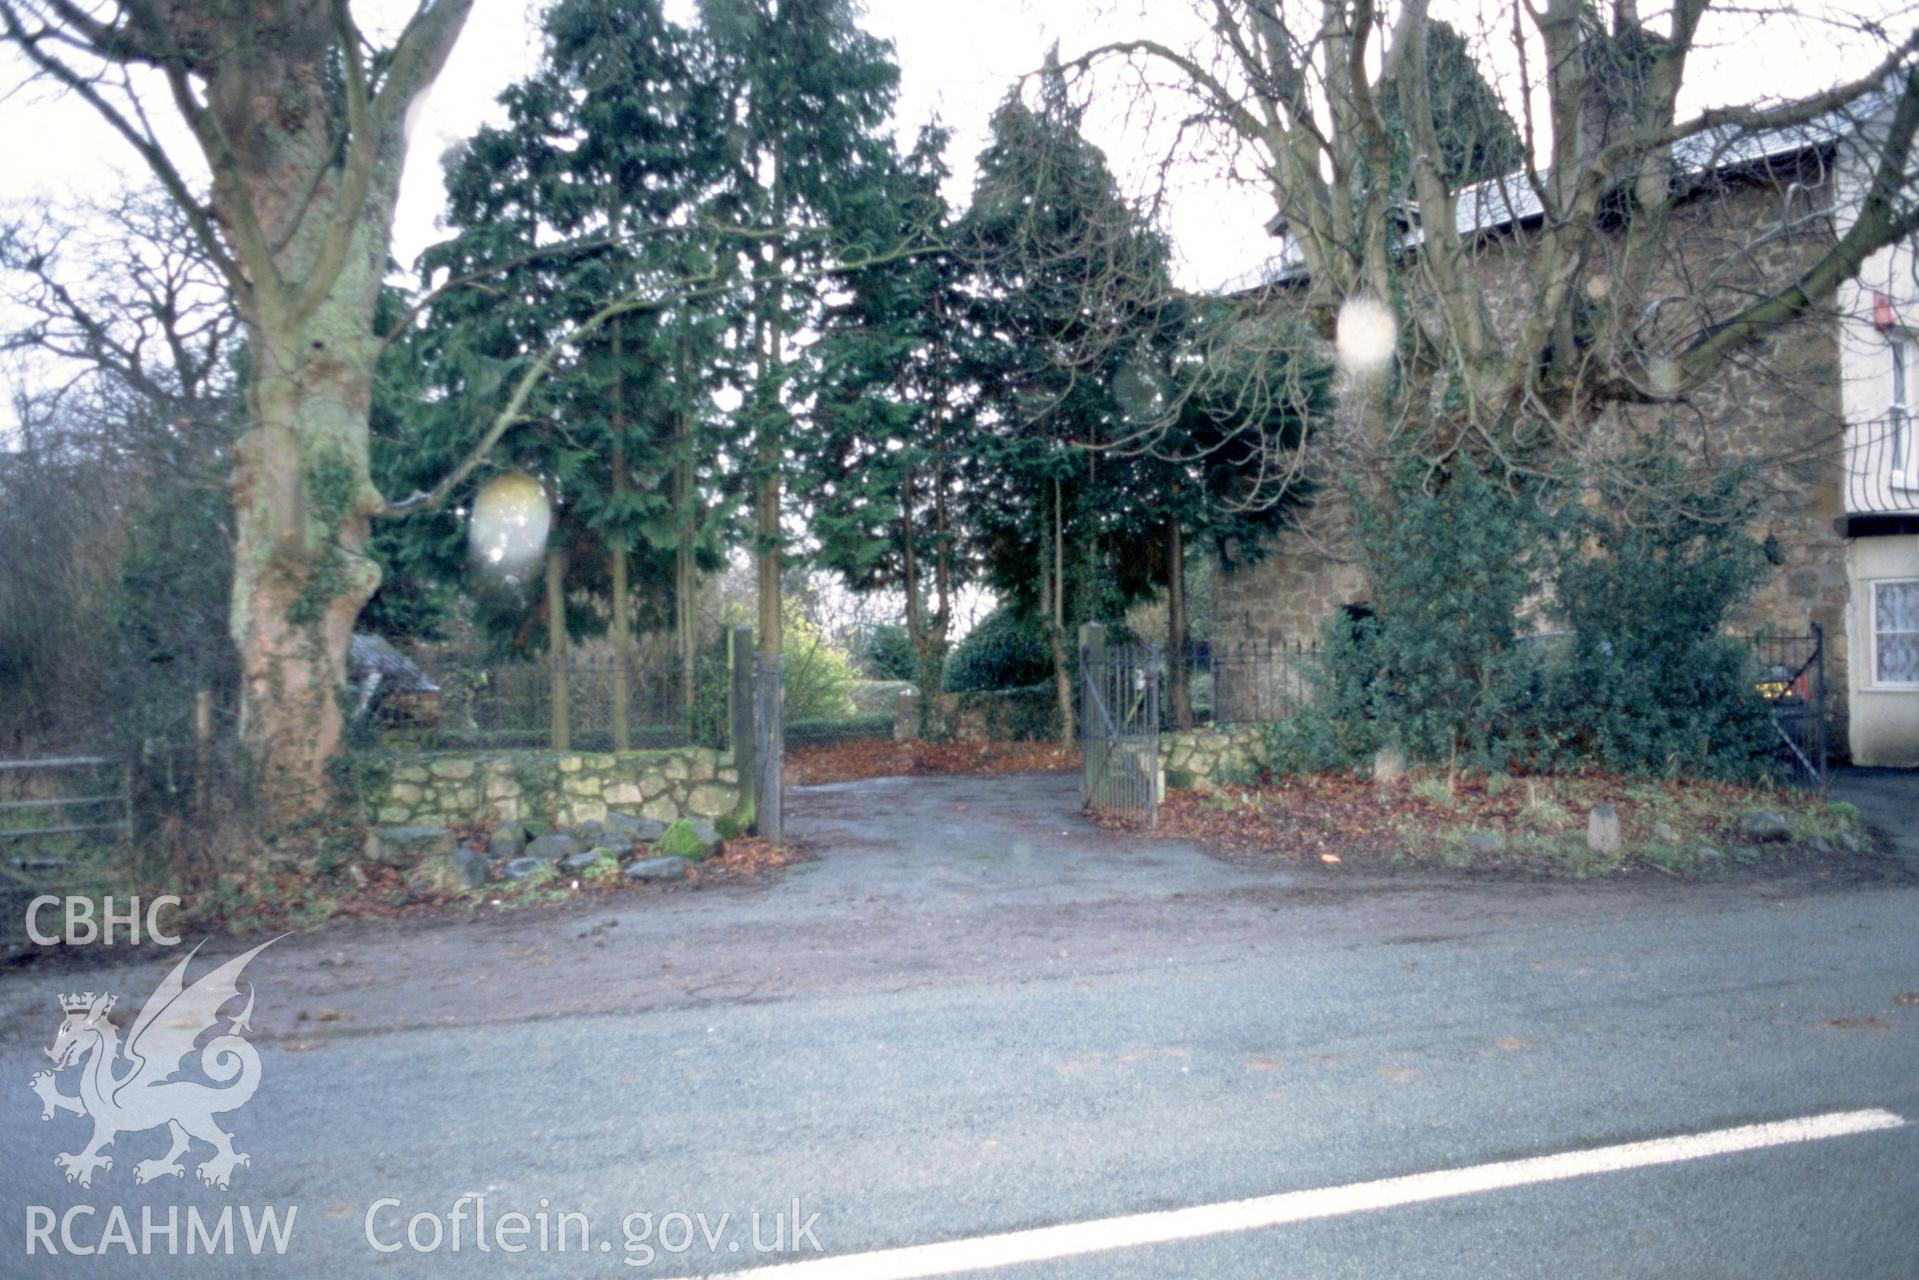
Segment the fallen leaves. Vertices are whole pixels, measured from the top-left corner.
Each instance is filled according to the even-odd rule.
[[[958,775],[1073,771],[1081,767],[1078,751],[1064,749],[1054,742],[942,743],[915,741],[868,740],[855,742],[789,748],[785,755],[785,779],[789,784],[808,785],[892,776]]]

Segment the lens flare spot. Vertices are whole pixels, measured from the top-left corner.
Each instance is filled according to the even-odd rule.
[[[518,471],[500,474],[487,482],[475,499],[469,524],[469,549],[478,567],[515,578],[537,565],[543,555],[551,521],[550,505],[544,487],[532,476]]]
[[[1378,299],[1363,295],[1350,298],[1342,305],[1336,321],[1335,342],[1338,364],[1347,374],[1356,377],[1368,377],[1383,371],[1393,358],[1397,339],[1397,324],[1392,310]]]

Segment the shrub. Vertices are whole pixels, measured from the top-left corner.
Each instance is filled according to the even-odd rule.
[[[978,623],[953,649],[944,671],[944,691],[959,693],[991,691],[1027,687],[1051,680],[1053,673],[1051,649],[1042,624],[1038,620],[1018,614],[1004,604]]]
[[[1699,486],[1657,452],[1609,471],[1596,488],[1601,502],[1554,513],[1544,500],[1556,496],[1539,482],[1510,486],[1491,482],[1467,459],[1445,473],[1402,468],[1382,506],[1355,500],[1359,528],[1376,588],[1376,615],[1337,619],[1327,625],[1313,711],[1269,735],[1268,754],[1276,771],[1350,762],[1392,742],[1417,761],[1489,771],[1597,766],[1618,773],[1750,777],[1766,772],[1774,750],[1769,711],[1756,689],[1750,652],[1720,630],[1766,572],[1759,546],[1743,529],[1753,510],[1736,472]],[[1572,631],[1563,644],[1526,637],[1522,613],[1541,598]]]
[[[873,629],[868,635],[864,648],[863,659],[873,678],[880,680],[916,681],[920,678],[918,654],[905,627],[898,625],[884,625]]]
[[[783,636],[784,677],[784,715],[787,722],[853,716],[852,691],[856,678],[851,659],[844,650],[830,643],[819,629],[793,612],[785,620]]]
[[[1260,754],[1266,770],[1279,776],[1333,771],[1348,766],[1354,762],[1355,752],[1342,744],[1341,734],[1332,721],[1316,709],[1307,709],[1285,720],[1260,725]]]
[[[1354,499],[1359,528],[1376,588],[1376,617],[1334,621],[1327,636],[1327,716],[1341,725],[1349,749],[1396,743],[1413,759],[1450,765],[1469,762],[1485,769],[1500,768],[1526,753],[1524,711],[1537,700],[1536,661],[1519,643],[1521,609],[1537,589],[1540,565],[1553,544],[1558,525],[1531,493],[1492,483],[1467,458],[1447,473],[1408,465],[1393,480],[1390,503],[1382,506]]]
[[[1686,487],[1675,463],[1656,457],[1627,470],[1601,490],[1606,500],[1599,512],[1585,512],[1562,547],[1555,591],[1559,611],[1575,632],[1572,654],[1548,674],[1545,715],[1579,758],[1616,772],[1751,777],[1766,772],[1776,743],[1769,709],[1757,690],[1752,653],[1744,643],[1720,633],[1727,619],[1751,594],[1768,570],[1760,545],[1743,529],[1754,507],[1737,472],[1688,493],[1684,503],[1659,504],[1635,495],[1676,493]]]

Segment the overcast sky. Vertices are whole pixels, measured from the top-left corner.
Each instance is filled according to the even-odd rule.
[[[984,144],[989,114],[1015,78],[1037,66],[1050,42],[1058,38],[1067,57],[1105,39],[1144,33],[1176,43],[1193,25],[1187,0],[867,0],[866,27],[896,44],[901,71],[898,127],[906,140],[935,113],[956,133],[950,156],[956,175],[951,197],[962,202],[970,189],[972,159]],[[448,67],[416,120],[396,230],[395,257],[406,264],[436,238],[434,223],[441,208],[440,155],[482,122],[501,118],[494,97],[533,68],[538,58],[537,0],[478,0]],[[1809,92],[1870,67],[1874,52],[1862,41],[1841,47],[1828,17],[1842,11],[1841,0],[1802,0],[1797,20],[1753,16],[1749,5],[1704,31],[1690,104],[1695,106]],[[146,181],[131,153],[84,105],[31,86],[0,101],[0,191],[14,197],[95,191]],[[1180,256],[1181,282],[1198,287],[1213,285],[1256,266],[1268,251],[1261,225],[1273,210],[1264,194],[1221,179],[1218,161],[1175,169],[1165,221]],[[1166,129],[1120,113],[1117,95],[1086,119],[1087,133],[1107,150],[1124,181],[1139,191],[1154,182]],[[1433,10],[1467,29],[1482,29],[1482,13],[1496,23],[1506,7],[1472,0],[1442,0]],[[354,8],[377,37],[382,16],[397,22],[411,7],[400,0],[362,0]],[[1480,48],[1495,79],[1511,75],[1509,48],[1498,38]],[[1895,27],[1911,24],[1907,0],[1891,0],[1880,7]],[[690,10],[690,0],[669,0],[669,9]],[[1880,0],[1842,0],[1851,10]]]

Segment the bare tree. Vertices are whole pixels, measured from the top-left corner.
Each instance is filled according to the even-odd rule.
[[[2,734],[15,741],[94,746],[151,732],[169,715],[183,727],[196,689],[221,685],[232,670],[222,597],[228,542],[225,487],[237,414],[234,385],[239,323],[224,287],[175,206],[158,191],[135,189],[110,200],[59,211],[39,202],[0,220],[0,287],[8,301],[0,349],[38,391],[15,396],[16,431],[0,475],[0,539],[10,549],[0,566],[0,647],[7,654]],[[151,580],[163,551],[179,562],[163,583]],[[128,590],[129,575],[160,591]]]
[[[1283,252],[1262,280],[1265,307],[1280,301],[1303,314],[1321,341],[1332,339],[1340,306],[1353,298],[1384,300],[1397,316],[1397,380],[1349,424],[1375,455],[1409,428],[1435,456],[1466,446],[1523,466],[1543,450],[1561,458],[1588,447],[1609,406],[1680,405],[1734,361],[1831,302],[1833,290],[1877,250],[1919,229],[1912,182],[1913,138],[1919,123],[1919,36],[1861,17],[1856,29],[1882,33],[1882,57],[1862,75],[1807,98],[1681,115],[1682,95],[1710,0],[1681,0],[1655,13],[1626,0],[1603,8],[1582,0],[1496,5],[1479,37],[1482,56],[1496,37],[1517,61],[1518,90],[1506,96],[1524,143],[1512,172],[1484,178],[1447,162],[1475,143],[1458,132],[1480,126],[1446,107],[1451,86],[1430,47],[1439,28],[1425,0],[1384,7],[1373,0],[1194,0],[1201,36],[1183,43],[1151,37],[1113,41],[1082,53],[1069,69],[1126,67],[1143,94],[1180,93],[1193,111],[1181,138],[1213,137],[1222,154],[1270,191]],[[1770,184],[1770,210],[1701,208],[1730,171]],[[1856,192],[1835,200],[1829,171],[1835,147],[1856,167]],[[1298,468],[1281,451],[1265,450],[1282,478]],[[1232,342],[1251,342],[1242,326],[1224,327]]]
[[[466,17],[471,0],[423,0],[389,47],[372,48],[346,3],[175,4],[162,0],[116,0],[93,6],[66,0],[0,0],[0,35],[38,74],[87,103],[135,150],[179,209],[234,299],[249,342],[245,429],[237,442],[233,472],[235,564],[231,626],[245,677],[240,734],[263,781],[268,814],[288,819],[310,811],[327,795],[325,764],[339,745],[344,721],[338,698],[353,621],[379,578],[365,550],[369,518],[387,505],[368,477],[368,421],[373,365],[378,346],[372,327],[406,147],[406,113],[437,76]],[[190,156],[170,148],[162,122],[171,114],[183,120],[193,141]],[[211,177],[211,199],[199,200],[192,175],[202,164]]]

